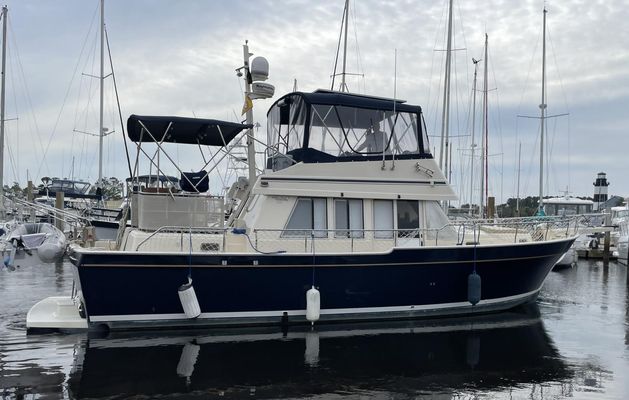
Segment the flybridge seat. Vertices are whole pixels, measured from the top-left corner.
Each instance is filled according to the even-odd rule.
[[[188,192],[193,192],[204,193],[209,190],[209,180],[208,175],[206,171],[202,171],[198,172],[182,172],[180,181],[180,185],[182,190]]]

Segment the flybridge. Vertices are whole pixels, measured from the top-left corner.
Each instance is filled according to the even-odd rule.
[[[359,161],[382,158],[389,159],[431,158],[421,107],[407,104],[400,100],[323,90],[319,90],[311,93],[295,92],[283,96],[272,105],[267,115],[267,140],[272,153],[271,158],[283,163],[291,159],[295,162],[318,162]]]

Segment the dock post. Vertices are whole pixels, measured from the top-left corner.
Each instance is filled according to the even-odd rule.
[[[605,222],[606,230],[604,234],[604,248],[603,261],[605,267],[609,264],[610,254],[610,235],[611,215],[608,211],[605,216]]]
[[[63,210],[64,208],[64,194],[62,191],[58,191],[57,193],[56,191],[55,208],[57,210]],[[59,230],[63,231],[64,226],[63,225],[63,220],[61,217],[61,213],[55,212],[55,225]]]
[[[487,218],[492,219],[494,218],[496,213],[495,202],[495,197],[491,196],[487,198],[487,207],[488,213]]]
[[[33,202],[34,198],[33,191],[33,184],[31,180],[29,180],[27,184],[27,201],[29,202]]]

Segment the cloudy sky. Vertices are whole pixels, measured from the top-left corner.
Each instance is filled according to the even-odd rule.
[[[276,86],[276,97],[292,90],[295,80],[300,91],[329,88],[343,9],[343,0],[213,1],[110,0],[106,2],[106,23],[124,120],[130,114],[177,115],[239,120],[242,103],[242,85],[233,70],[242,64],[242,44],[246,38],[253,53],[266,57],[270,64],[270,82]],[[98,175],[97,138],[88,134],[97,132],[98,81],[88,75],[98,74],[97,36],[98,0],[9,0],[6,133],[5,182],[26,182],[27,175],[37,183],[42,176],[73,176],[94,182]],[[610,193],[629,196],[629,182],[626,178],[629,148],[629,33],[629,3],[625,0],[567,0],[546,2],[548,10],[547,71],[548,114],[570,114],[549,120],[547,192],[558,195],[567,188],[574,195],[592,195],[595,173],[605,170],[611,183]],[[471,1],[455,0],[453,84],[451,121],[454,153],[453,177],[465,202],[469,196],[470,99],[473,73],[472,58],[483,58],[484,33],[489,35],[488,79],[490,178],[490,190],[499,200],[516,195],[518,144],[522,143],[520,194],[538,194],[539,122],[516,115],[538,115],[541,91],[542,0],[503,0]],[[349,80],[350,91],[390,97],[394,94],[394,55],[397,48],[397,96],[423,108],[432,143],[438,154],[443,73],[447,2],[443,0],[351,0],[348,58],[348,71],[363,74]],[[115,132],[105,138],[104,176],[126,177],[126,162],[110,77],[106,82],[106,126]],[[176,159],[189,169],[202,165],[193,150],[182,147],[174,150]],[[254,120],[263,125],[257,134],[264,139],[265,114],[273,100],[256,101]],[[482,85],[482,67],[479,71],[479,90]]]

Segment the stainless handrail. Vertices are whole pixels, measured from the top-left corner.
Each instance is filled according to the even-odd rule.
[[[217,234],[221,234],[224,236],[227,230],[228,229],[220,229],[208,227],[194,227],[172,226],[163,226],[152,232],[148,237],[147,237],[137,245],[135,251],[138,251],[140,247],[152,238],[159,233],[168,231],[176,233],[186,233],[194,231],[194,233]],[[183,248],[183,240],[181,246]]]

